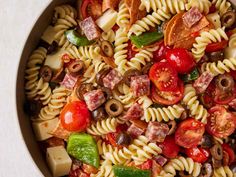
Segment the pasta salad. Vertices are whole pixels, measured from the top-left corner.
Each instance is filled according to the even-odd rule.
[[[236,14],[232,3],[226,0],[91,0],[78,0],[72,3],[56,6],[51,18],[51,23],[44,32],[37,47],[29,57],[25,71],[25,93],[27,100],[25,104],[25,111],[30,116],[35,136],[51,171],[53,176],[86,177],[169,177],[179,176],[184,177],[190,176],[197,177],[236,177],[236,160],[235,156],[236,148],[236,45]]]

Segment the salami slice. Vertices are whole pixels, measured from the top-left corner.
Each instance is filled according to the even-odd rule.
[[[132,105],[128,110],[124,117],[125,119],[130,120],[138,119],[142,117],[144,112],[142,106],[141,108],[140,104],[136,103]]]
[[[86,103],[89,110],[92,111],[96,109],[104,103],[106,99],[105,98],[103,91],[100,89],[96,90],[93,90],[84,94],[84,99]]]
[[[194,81],[193,87],[196,89],[197,93],[203,93],[207,88],[211,82],[213,80],[214,76],[213,74],[207,71],[205,71],[205,73],[204,71],[196,81],[195,79],[195,83]]]
[[[69,74],[66,74],[62,82],[61,81],[61,85],[65,86],[66,88],[72,90],[74,87],[78,79],[78,77],[75,77]]]
[[[190,28],[197,23],[198,23],[203,16],[200,11],[199,11],[197,7],[192,7],[189,11],[184,14],[182,18],[183,18],[183,22],[186,27]]]
[[[89,17],[85,19],[79,23],[80,26],[85,35],[88,39],[89,40],[93,40],[99,38],[101,34],[100,31],[95,22],[92,18],[93,17]]]
[[[149,122],[146,133],[145,134],[146,137],[152,142],[163,142],[169,131],[169,128],[167,124],[156,122]]]
[[[116,87],[117,83],[118,85],[122,79],[123,79],[120,73],[114,69],[110,71],[103,79],[104,88],[105,87],[110,88],[112,90]]]
[[[142,76],[137,76],[131,77],[131,89],[133,93],[134,96],[137,97],[145,95],[149,95],[150,93],[150,80],[148,76],[149,75],[140,75]]]

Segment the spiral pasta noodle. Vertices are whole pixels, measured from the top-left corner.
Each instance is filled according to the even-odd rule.
[[[219,168],[214,170],[213,175],[213,177],[235,177],[236,175],[236,174],[235,174],[230,170],[229,166],[223,166],[225,167],[221,167]]]
[[[78,49],[79,58],[83,60],[83,58],[90,59],[100,59],[100,52],[101,50],[99,46],[95,45],[92,45],[88,46],[80,46]]]
[[[113,132],[117,131],[116,130],[117,122],[115,118],[107,118],[107,119],[99,121],[94,125],[94,124],[89,128],[87,128],[87,132],[90,134],[95,135],[103,135]]]
[[[231,3],[226,0],[213,0],[212,3],[213,5],[214,3],[217,10],[218,10],[221,16],[229,10],[231,9]]]
[[[208,63],[204,63],[201,68],[202,71],[207,71],[211,73],[216,76],[220,74],[224,74],[226,71],[227,73],[230,72],[232,70],[236,70],[236,60],[235,58],[231,58],[229,59],[225,59],[222,61]]]
[[[47,51],[45,48],[41,47],[40,47],[34,51],[29,58],[27,65],[27,67],[26,72],[25,70],[26,76],[25,75],[26,82],[25,86],[26,94],[27,98],[32,99],[36,97],[37,95],[37,91],[36,86],[37,88],[36,82],[37,82],[39,78],[39,74],[40,66],[37,65],[41,65],[44,61],[46,57]]]
[[[115,177],[114,173],[112,169],[112,162],[109,160],[104,160],[101,164],[101,166],[99,168],[97,173],[95,174],[90,174],[91,177]]]
[[[75,19],[76,17],[76,10],[72,7],[68,5],[61,5],[63,6],[56,7],[55,10],[55,15],[53,16],[57,16],[56,24],[55,24],[54,28],[56,32],[55,37],[54,37],[57,42],[58,40],[58,45],[61,46],[63,46],[67,41],[67,40],[64,34],[66,30],[67,30],[75,26],[77,26],[77,23]]]
[[[230,37],[228,46],[231,48],[236,48],[236,33],[235,33]]]
[[[167,121],[172,120],[180,118],[182,113],[184,112],[184,108],[180,105],[172,105],[174,106],[170,106],[161,108],[152,108],[150,107],[144,110],[144,116],[145,117],[141,118],[147,122],[154,121],[163,122],[161,121],[169,122]]]
[[[196,94],[196,90],[193,88],[191,84],[187,84],[185,87],[184,92],[183,102],[187,107],[190,111],[190,114],[196,118],[194,119],[201,120],[201,122],[206,123],[206,119],[208,115],[208,114],[207,110],[203,107],[198,100],[198,98]]]
[[[157,50],[158,48],[158,46],[153,46],[155,47],[149,47],[145,49],[141,49],[138,53],[136,53],[134,57],[130,59],[130,61],[128,63],[129,66],[134,69],[141,70],[141,67],[147,63],[148,62],[150,62],[153,57],[153,52]]]
[[[199,1],[193,0],[188,0],[187,4],[186,5],[186,10],[188,10],[192,8],[193,7],[197,7],[200,11],[201,13],[208,14],[211,6],[212,5],[210,1],[208,0],[197,0]]]
[[[110,30],[106,32],[102,32],[101,37],[102,39],[108,41],[112,43],[115,41],[115,33],[111,28]]]
[[[205,31],[200,34],[200,36],[195,39],[196,43],[193,44],[192,52],[194,57],[197,62],[204,56],[206,47],[208,44],[217,42],[221,42],[222,39],[228,40],[227,34],[225,33],[224,28],[219,28],[217,29],[211,29],[211,30],[207,32]]]
[[[143,109],[145,109],[149,107],[153,104],[152,100],[147,96],[141,96],[138,100],[137,102],[141,105],[142,105]]]
[[[123,0],[119,3],[119,7],[118,14],[116,22],[118,26],[124,28],[128,26],[129,24],[129,20],[130,16],[129,11],[124,1],[125,0]]]
[[[115,40],[114,47],[115,45],[114,54],[114,59],[115,63],[117,66],[117,70],[121,73],[123,74],[127,69],[128,71],[127,62],[127,55],[128,49],[127,51],[128,41],[129,40],[128,38],[124,28],[119,28],[116,32]]]
[[[164,167],[164,172],[170,175],[174,176],[176,175],[176,171],[185,171],[187,172],[194,177],[196,177],[200,174],[201,170],[201,164],[193,161],[191,158],[185,158],[181,156],[175,159],[171,159]]]
[[[43,107],[40,112],[39,117],[39,119],[43,120],[47,120],[52,119],[58,116],[59,115],[61,110],[64,106],[66,102],[66,98],[68,95],[68,90],[62,86],[59,87],[54,89],[52,93],[51,99],[47,106]]]
[[[105,154],[109,152],[113,152],[116,148],[109,144],[107,144],[100,139],[97,141],[97,144],[99,155],[101,155],[103,158]]]
[[[36,86],[37,91],[37,95],[38,95],[40,100],[41,100],[43,105],[47,105],[50,102],[52,94],[51,91],[51,89],[48,82],[44,82],[42,78],[40,78],[37,84],[37,88]]]
[[[142,34],[143,32],[151,30],[150,29],[150,27],[155,27],[156,25],[160,25],[161,23],[171,18],[171,14],[165,9],[167,8],[161,8],[163,9],[159,9],[151,14],[150,14],[140,20],[136,21],[136,23],[132,25],[128,33],[128,36],[132,36],[130,35],[134,34],[138,36]]]

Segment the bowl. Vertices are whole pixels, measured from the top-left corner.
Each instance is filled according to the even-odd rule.
[[[33,50],[36,48],[42,35],[44,31],[50,23],[53,15],[53,11],[56,6],[62,4],[70,2],[72,2],[72,0],[54,0],[49,3],[47,7],[41,14],[38,18],[33,27],[27,39],[23,49],[18,68],[16,86],[16,102],[18,118],[19,126],[24,140],[28,150],[32,158],[32,165],[36,165],[41,172],[43,176],[50,177],[52,177],[52,174],[51,174],[46,162],[39,148],[32,129],[31,124],[30,118],[26,115],[23,108],[24,106],[25,97],[24,92],[24,75],[27,62],[28,59]]]

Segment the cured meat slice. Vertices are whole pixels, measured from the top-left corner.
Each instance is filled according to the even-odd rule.
[[[213,74],[207,71],[205,71],[205,73],[204,71],[196,81],[195,79],[195,83],[194,81],[193,87],[196,89],[197,93],[203,93],[207,88],[211,82],[213,80],[214,76]]]
[[[103,91],[100,89],[96,90],[93,90],[88,92],[84,94],[84,99],[86,103],[89,110],[92,111],[96,109],[104,103],[106,99],[105,98]]]
[[[148,141],[155,142],[163,142],[169,131],[169,128],[167,124],[156,122],[149,122],[146,133],[145,132],[145,136],[150,140]]]
[[[66,88],[72,90],[74,87],[78,79],[78,77],[75,77],[70,74],[66,74],[62,82],[61,81],[61,85],[65,86]]]
[[[122,75],[117,71],[114,69],[110,71],[103,79],[104,88],[105,87],[110,88],[112,90],[116,87],[117,83],[118,85],[122,79]]]
[[[142,117],[144,112],[142,106],[141,108],[140,104],[136,103],[132,105],[128,110],[124,117],[125,119],[130,120],[138,119]]]
[[[197,7],[192,7],[189,11],[184,14],[182,18],[183,18],[183,23],[186,27],[190,28],[198,22],[200,21],[200,20],[203,16],[200,11],[199,11]]]
[[[93,17],[89,17],[85,19],[79,23],[80,26],[82,30],[88,39],[89,40],[93,40],[99,38],[101,34],[100,31],[95,22],[92,18]]]
[[[148,76],[149,75],[140,75],[142,76],[137,76],[131,77],[131,85],[130,83],[131,89],[132,91],[134,96],[137,97],[145,95],[149,95],[150,93],[150,80]]]

